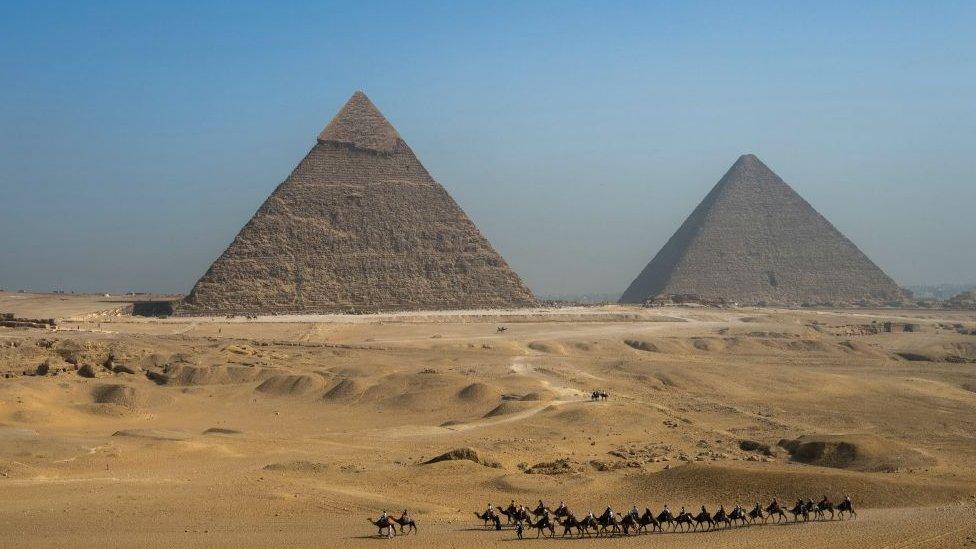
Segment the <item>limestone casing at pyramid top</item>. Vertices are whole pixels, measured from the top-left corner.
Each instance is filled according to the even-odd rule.
[[[396,130],[366,95],[363,91],[356,91],[318,136],[318,141],[325,143],[339,143],[349,145],[361,149],[382,152],[390,152],[394,150],[400,137]]]

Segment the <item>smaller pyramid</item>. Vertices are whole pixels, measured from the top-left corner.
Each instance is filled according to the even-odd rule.
[[[621,298],[620,303],[640,303],[659,297],[692,294],[708,299],[734,301],[745,305],[760,304],[800,305],[805,304],[850,304],[899,300],[905,296],[897,284],[755,155],[742,155],[631,284]]]

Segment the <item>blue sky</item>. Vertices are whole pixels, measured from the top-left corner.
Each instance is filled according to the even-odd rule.
[[[530,287],[538,293],[621,292],[741,153],[754,152],[900,283],[976,282],[976,2],[819,2],[810,6],[779,2],[650,3],[646,2],[317,2],[313,3],[187,2],[5,2],[0,14],[0,287],[97,291],[187,291],[265,198],[310,148],[318,132],[354,90],[363,88]]]

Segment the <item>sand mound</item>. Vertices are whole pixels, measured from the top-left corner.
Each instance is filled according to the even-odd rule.
[[[804,436],[794,440],[781,441],[780,445],[790,452],[793,461],[819,466],[870,472],[893,472],[909,468],[925,467],[933,464],[933,460],[906,446],[869,434],[846,435],[814,435]]]
[[[164,385],[189,386],[244,383],[255,381],[267,375],[267,371],[262,368],[238,365],[203,366],[180,362],[167,365],[160,370],[147,370],[147,377],[159,384]]]
[[[976,383],[963,383],[961,386],[962,389],[975,393],[976,393]]]
[[[500,467],[497,462],[469,447],[463,447],[454,449],[423,462],[424,465],[447,461],[457,461],[464,460],[469,461],[489,467]]]
[[[280,374],[269,378],[257,386],[255,390],[265,394],[277,396],[294,396],[303,395],[317,391],[323,388],[325,384],[321,376],[310,374]]]
[[[106,384],[96,386],[92,391],[92,396],[95,403],[100,404],[111,404],[131,408],[135,408],[143,405],[145,400],[140,393],[132,386],[121,384]]]
[[[181,441],[186,440],[190,437],[187,433],[179,431],[164,430],[158,429],[130,429],[117,431],[111,436],[120,437],[125,437],[167,441]]]
[[[358,399],[363,395],[366,389],[362,383],[353,379],[344,379],[327,391],[322,397],[324,400],[336,402],[347,402]]]
[[[504,401],[482,417],[487,418],[497,417],[522,412],[530,409],[535,406],[536,403],[524,401]]]
[[[309,474],[318,474],[326,472],[330,469],[330,465],[320,462],[300,460],[269,464],[263,467],[264,470],[270,471]]]
[[[528,344],[528,348],[535,351],[548,354],[554,354],[561,355],[565,354],[565,350],[563,346],[555,342],[537,341],[533,341]]]
[[[553,400],[556,396],[554,392],[546,389],[541,389],[541,390],[530,392],[521,397],[519,401],[528,402],[547,402]]]
[[[631,339],[627,339],[623,342],[628,346],[637,350],[649,352],[659,352],[658,346],[651,342],[646,341],[642,340]]]
[[[894,354],[904,359],[910,361],[945,362],[954,363],[969,363],[976,362],[976,343],[966,342],[952,342],[950,343],[943,343],[913,348],[902,349]]]
[[[726,348],[726,344],[722,339],[712,338],[691,338],[691,343],[692,347],[700,351],[713,352],[721,351]]]
[[[457,394],[457,398],[462,401],[469,403],[481,403],[497,401],[500,397],[500,392],[497,388],[481,382],[475,382],[461,389]]]
[[[228,435],[233,435],[242,434],[242,431],[233,429],[216,427],[212,427],[203,431],[203,434]]]

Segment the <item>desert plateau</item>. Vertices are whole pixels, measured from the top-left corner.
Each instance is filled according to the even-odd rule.
[[[935,310],[810,310],[608,306],[319,316],[143,318],[123,314],[124,297],[0,293],[0,309],[25,318],[54,318],[57,328],[0,328],[0,519],[5,547],[55,547],[83,539],[87,545],[172,547],[287,546],[506,546],[516,538],[513,528],[488,529],[473,515],[492,505],[565,501],[578,514],[614,509],[751,505],[756,501],[851,496],[858,506],[858,519],[757,525],[703,532],[654,534],[578,540],[541,538],[534,546],[776,547],[783,546],[945,547],[972,545],[976,531],[976,318],[969,312]],[[384,509],[395,515],[408,508],[420,531],[387,541],[365,519]],[[607,391],[609,399],[592,401],[593,390]]]

